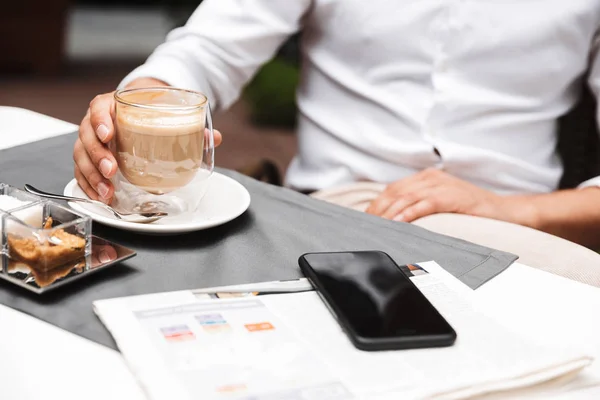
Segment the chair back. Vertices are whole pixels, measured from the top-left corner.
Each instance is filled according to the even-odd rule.
[[[581,183],[595,176],[600,176],[600,135],[597,120],[597,102],[589,87],[585,84],[579,101],[571,111],[559,119],[557,149],[564,166],[564,172],[559,184],[560,189],[575,188]]]

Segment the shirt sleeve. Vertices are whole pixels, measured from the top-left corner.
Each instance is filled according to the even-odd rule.
[[[207,95],[215,108],[227,108],[237,99],[242,88],[262,64],[272,58],[277,50],[288,37],[299,30],[302,18],[311,4],[311,0],[204,0],[192,15],[185,25],[170,32],[165,42],[156,48],[147,61],[124,78],[118,87],[123,87],[136,78],[149,77],[162,80],[173,86],[199,91]]]
[[[600,127],[600,33],[596,34],[592,48],[591,62],[591,66],[589,78],[589,85],[593,92],[598,104],[597,115],[597,123]],[[597,176],[586,181],[580,184],[579,188],[593,187],[595,186],[600,187],[600,176]]]

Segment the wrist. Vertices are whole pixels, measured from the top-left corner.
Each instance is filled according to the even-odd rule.
[[[507,196],[502,197],[504,205],[505,212],[507,215],[506,221],[540,230],[542,225],[540,211],[537,206],[535,199],[535,196]]]

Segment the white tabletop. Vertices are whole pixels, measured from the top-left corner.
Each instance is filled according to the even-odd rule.
[[[20,108],[0,106],[0,149],[12,147],[27,143],[41,140],[67,133],[71,133],[78,130],[78,126],[61,120]]]
[[[44,398],[51,399],[77,400],[82,399],[115,399],[140,400],[145,398],[142,391],[133,378],[119,353],[113,350],[90,341],[7,307],[0,305],[0,398],[4,399],[35,400]],[[78,126],[24,109],[0,106],[0,150],[76,131]]]
[[[122,399],[133,400],[144,399],[144,395],[129,372],[119,353],[24,314],[0,305],[0,398],[25,400],[42,398],[67,400],[74,399]],[[559,338],[566,330],[560,327],[574,326],[581,329],[567,331],[569,336],[566,340],[572,343],[584,343],[600,360],[600,321],[596,316],[600,305],[600,290],[521,265],[516,264],[476,291],[478,298],[495,312],[500,320],[535,338],[550,337]],[[26,110],[9,107],[0,107],[0,149],[7,148],[76,131],[75,125]],[[600,361],[592,368],[571,384],[569,392],[559,391],[545,393],[563,399],[600,399]]]

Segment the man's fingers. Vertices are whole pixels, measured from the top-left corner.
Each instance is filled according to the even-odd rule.
[[[373,201],[367,210],[368,213],[381,216],[385,218],[391,219],[397,215],[398,208],[404,203],[406,207],[423,197],[421,193],[428,190],[436,185],[436,181],[425,180],[417,174],[412,176],[390,184],[378,198]],[[402,200],[391,209],[392,204],[396,203],[398,200]]]
[[[381,214],[381,217],[387,219],[392,219],[403,220],[397,218],[406,208],[416,203],[422,199],[418,196],[413,194],[403,195],[396,198],[394,202],[390,204],[386,210]]]
[[[405,193],[407,190],[415,185],[420,183],[426,180],[421,171],[396,181],[392,183],[387,186],[384,192],[391,195],[401,193]]]
[[[437,208],[435,202],[430,199],[426,198],[422,200],[411,205],[404,209],[402,213],[397,216],[394,220],[406,222],[412,222],[420,218],[440,212]]]
[[[389,219],[397,221],[410,222],[422,217],[428,215],[440,212],[446,212],[450,211],[445,201],[443,201],[444,191],[437,187],[430,187],[404,195],[387,195],[381,196],[381,202],[375,207],[379,207],[374,211],[383,218]]]
[[[442,212],[452,212],[453,210],[448,200],[452,198],[452,194],[440,186],[429,189],[423,190],[419,193],[418,200],[407,206],[400,212],[392,218],[393,220],[407,222],[411,222],[417,219],[425,216]]]
[[[380,195],[379,197],[372,201],[366,210],[366,214],[367,213],[379,216],[394,202],[394,198],[390,196],[386,195]]]
[[[109,149],[105,145],[100,142],[92,128],[92,126],[89,120],[84,119],[79,129],[79,140],[82,144],[84,150],[88,155],[96,169],[106,178],[112,177],[117,172],[117,163]],[[81,172],[85,174],[85,170]],[[90,179],[86,174],[86,178]]]
[[[89,198],[93,200],[98,200],[98,195],[96,191],[92,188],[83,175],[77,166],[76,164],[74,170],[74,175],[77,182],[80,187]]]
[[[418,194],[420,191],[428,189],[439,184],[438,180],[429,178],[427,175],[423,175],[422,173],[411,175],[411,176],[395,182],[389,185],[383,193],[387,194],[391,196],[395,196],[416,193]]]
[[[97,137],[102,143],[106,143],[110,141],[114,135],[114,127],[113,120],[115,112],[115,107],[114,94],[112,93],[105,94],[96,96],[90,103],[90,124]]]
[[[114,191],[111,183],[103,177],[95,166],[85,150],[80,140],[77,140],[74,149],[74,159],[76,166],[75,172],[77,181],[85,192],[92,198],[97,199],[99,194],[100,199],[106,201],[112,197]],[[86,181],[89,187],[84,187]]]
[[[214,146],[217,147],[222,144],[222,135],[219,130],[214,129],[213,132],[214,142]],[[205,149],[207,149],[209,145],[209,140],[210,130],[207,128],[205,128],[205,144],[204,142]]]

